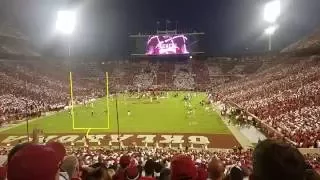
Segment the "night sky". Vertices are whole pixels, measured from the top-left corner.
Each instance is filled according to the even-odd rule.
[[[178,28],[186,32],[198,31],[206,33],[204,40],[200,42],[203,50],[209,55],[219,55],[241,53],[246,52],[260,52],[266,50],[267,42],[263,34],[263,29],[269,25],[263,21],[262,12],[265,0],[144,0],[95,0],[73,1],[72,6],[65,0],[10,0],[10,6],[6,12],[8,18],[14,22],[17,27],[23,32],[30,37],[31,41],[36,47],[45,52],[60,51],[65,44],[66,37],[59,37],[54,34],[54,28],[57,10],[66,8],[66,6],[79,8],[79,13],[77,29],[71,38],[73,54],[84,56],[111,57],[125,57],[128,53],[129,44],[128,37],[129,34],[155,32],[156,28],[156,22],[160,21],[163,28],[165,27],[165,20],[169,20],[172,22],[171,27],[175,27],[175,21],[178,21]],[[274,37],[273,45],[274,49],[279,50],[311,33],[320,26],[320,0],[282,0],[282,14],[278,21],[280,27]]]

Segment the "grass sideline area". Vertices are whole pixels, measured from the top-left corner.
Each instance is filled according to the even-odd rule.
[[[188,111],[183,100],[184,96],[188,94],[187,92],[180,92],[178,97],[173,96],[174,92],[169,92],[168,97],[158,98],[160,99],[151,101],[148,97],[139,99],[122,94],[118,98],[118,102],[120,133],[185,133],[208,134],[231,134],[231,133],[221,119],[218,113],[200,105],[200,101],[206,97],[206,93],[192,93],[191,103],[194,113],[188,114]],[[74,107],[75,128],[108,128],[108,123],[107,98],[101,98],[86,106],[84,105]],[[74,130],[72,126],[72,119],[69,111],[62,111],[49,116],[39,118],[29,123],[29,129],[31,133],[33,128],[43,129],[44,133],[53,134],[86,133],[86,130]],[[89,134],[102,133],[113,133],[117,132],[116,108],[116,102],[114,97],[109,99],[109,129],[91,130]],[[0,134],[26,134],[26,124],[25,124],[0,132]],[[130,115],[127,114],[130,110]]]

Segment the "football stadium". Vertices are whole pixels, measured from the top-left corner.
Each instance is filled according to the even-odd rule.
[[[313,18],[319,16],[320,3],[315,0],[306,3],[274,0],[253,3],[205,2],[199,4],[187,3],[186,9],[190,13],[182,17],[179,3],[173,3],[174,10],[162,4],[147,2],[143,5],[135,0],[126,4],[114,0],[106,1],[69,0],[65,2],[27,2],[16,0],[4,0],[0,10],[0,180],[61,180],[218,180],[222,179],[295,180],[320,179],[320,21]],[[296,16],[301,15],[300,19],[295,19],[289,9],[296,9]],[[211,16],[215,23],[213,30],[207,17]],[[302,25],[296,25],[303,18],[311,20]],[[195,7],[201,8],[203,12],[193,13]],[[223,23],[221,11],[226,13]],[[215,6],[210,11],[209,5]]]

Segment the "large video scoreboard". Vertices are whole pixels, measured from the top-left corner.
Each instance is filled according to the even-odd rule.
[[[167,31],[158,33],[153,35],[143,35],[139,34],[130,36],[130,54],[133,55],[158,56],[169,55],[181,55],[196,54],[205,53],[201,51],[201,38],[203,38],[204,33],[176,33],[176,31]]]

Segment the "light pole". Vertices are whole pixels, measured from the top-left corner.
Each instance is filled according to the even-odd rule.
[[[272,37],[278,27],[278,25],[276,25],[276,22],[280,15],[281,11],[281,5],[280,0],[274,0],[265,4],[264,9],[264,19],[268,24],[269,22],[270,26],[266,28],[264,32],[268,37],[268,50],[271,51],[272,49]]]
[[[277,28],[277,26],[271,26],[267,28],[266,28],[264,32],[268,37],[268,50],[271,51],[272,49],[272,37],[275,32]]]
[[[75,29],[76,25],[76,18],[77,16],[76,11],[72,10],[61,10],[57,12],[56,29],[57,33],[69,36],[68,39],[68,54],[69,58],[71,56],[71,52],[70,37],[73,33]]]
[[[59,10],[57,13],[57,17],[55,27],[56,33],[59,34],[63,35],[68,36],[67,45],[68,55],[69,59],[71,55],[71,51],[70,38],[73,33],[75,29],[76,23],[76,17],[77,15],[75,10]],[[67,67],[70,71],[70,99],[72,107],[71,110],[71,114],[72,118],[74,118],[73,109],[73,105],[72,86],[72,80],[71,65],[70,67],[71,62],[69,60],[67,64],[68,67]]]

